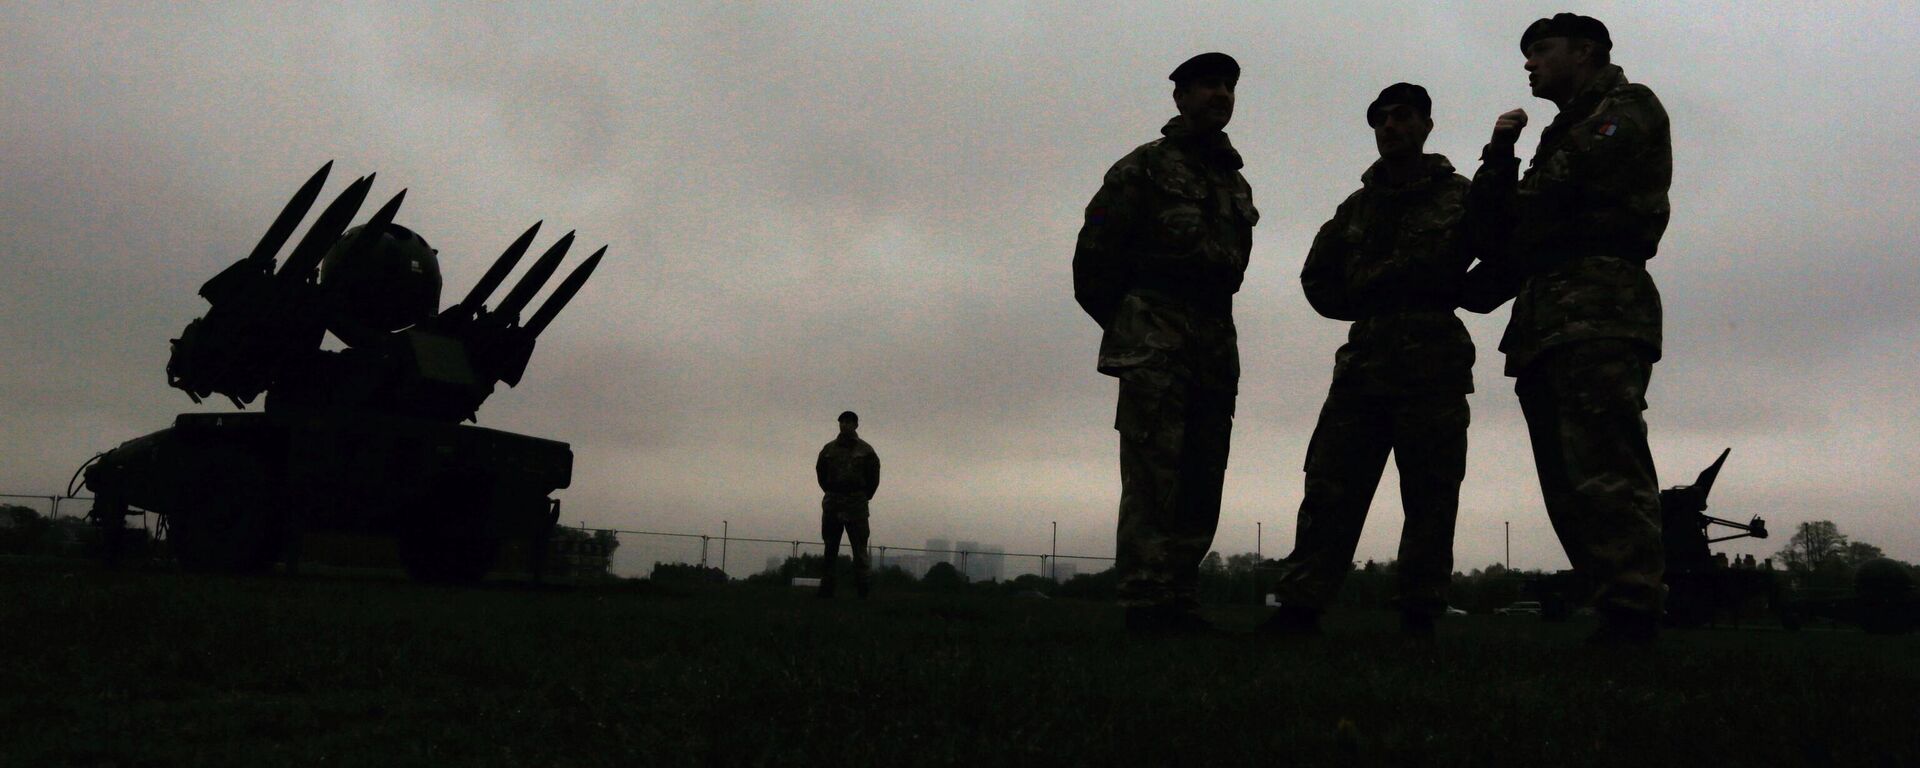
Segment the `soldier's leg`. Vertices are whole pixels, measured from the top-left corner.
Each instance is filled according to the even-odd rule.
[[[844,526],[830,498],[822,501],[822,514],[823,564],[819,590],[821,595],[831,595],[835,588],[837,569],[837,559],[840,541]]]
[[[1325,401],[1307,451],[1305,492],[1297,517],[1295,550],[1285,559],[1274,593],[1283,605],[1316,611],[1326,608],[1349,572],[1370,503],[1377,488],[1390,447],[1389,416],[1379,399],[1334,391]]]
[[[1663,564],[1657,478],[1647,442],[1643,412],[1651,365],[1635,344],[1620,339],[1581,342],[1554,351],[1530,383],[1534,391],[1522,396],[1522,404],[1532,433],[1544,493],[1551,482],[1554,492],[1547,495],[1548,513],[1573,565],[1590,576],[1597,586],[1596,606],[1606,611],[1644,616],[1657,615],[1660,607]]]
[[[1177,386],[1169,373],[1137,369],[1121,380],[1115,427],[1119,434],[1122,489],[1116,543],[1117,590],[1120,602],[1127,607],[1175,606],[1176,598],[1174,552],[1184,550],[1172,541],[1179,529],[1178,504],[1180,497],[1181,446],[1185,445],[1187,393],[1184,383]]]
[[[1464,394],[1404,399],[1394,421],[1393,453],[1400,478],[1402,504],[1405,515],[1398,556],[1399,606],[1405,612],[1436,617],[1446,609],[1446,591],[1452,571],[1452,550],[1458,507],[1459,490],[1465,471],[1470,410]]]
[[[1180,446],[1178,492],[1175,509],[1167,528],[1168,566],[1174,605],[1196,606],[1198,602],[1198,568],[1210,549],[1217,529],[1223,493],[1224,477],[1229,456],[1235,397],[1233,393],[1195,389],[1189,394],[1184,443]]]
[[[868,593],[871,583],[871,570],[868,544],[870,531],[868,518],[863,508],[860,514],[850,517],[845,526],[854,568],[856,588],[860,595],[864,596]]]

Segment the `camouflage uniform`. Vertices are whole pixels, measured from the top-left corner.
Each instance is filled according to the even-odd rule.
[[[1073,262],[1076,300],[1103,329],[1097,370],[1120,379],[1115,428],[1120,432],[1122,485],[1116,557],[1121,603],[1131,607],[1160,606],[1182,609],[1195,605],[1198,566],[1210,546],[1217,524],[1239,373],[1236,332],[1231,315],[1231,296],[1240,286],[1250,255],[1252,228],[1258,220],[1249,185],[1237,170],[1244,164],[1224,133],[1194,135],[1183,117],[1175,117],[1162,130],[1164,138],[1142,145],[1113,165],[1088,207]]]
[[[1504,248],[1470,274],[1466,307],[1483,313],[1514,297],[1512,316],[1500,346],[1527,420],[1544,499],[1551,519],[1573,565],[1599,585],[1597,604],[1608,611],[1646,616],[1659,612],[1663,565],[1657,480],[1642,416],[1651,369],[1661,350],[1661,298],[1644,262],[1653,257],[1671,214],[1667,197],[1672,171],[1668,116],[1647,87],[1628,82],[1619,66],[1608,65],[1544,130],[1530,167],[1516,185],[1517,161],[1492,147],[1472,185],[1470,207],[1500,212],[1511,232]]]
[[[816,462],[816,479],[824,494],[822,505],[822,535],[825,546],[821,593],[832,594],[836,577],[836,564],[841,536],[845,532],[860,592],[864,595],[870,582],[870,566],[867,544],[869,536],[869,502],[877,491],[880,477],[880,463],[877,454],[869,444],[856,437],[844,437],[828,442],[821,450]]]
[[[1390,450],[1399,469],[1405,519],[1399,553],[1399,599],[1402,610],[1434,617],[1444,611],[1460,482],[1464,475],[1474,348],[1465,327],[1453,312],[1472,254],[1460,233],[1469,183],[1441,154],[1425,155],[1426,175],[1392,187],[1381,181],[1383,160],[1362,175],[1363,187],[1348,198],[1318,233],[1300,277],[1309,302],[1326,318],[1353,321],[1347,343],[1336,352],[1333,381],[1308,450],[1305,495],[1299,511],[1297,541],[1275,588],[1284,605],[1320,611],[1331,600],[1349,570],[1366,515]]]

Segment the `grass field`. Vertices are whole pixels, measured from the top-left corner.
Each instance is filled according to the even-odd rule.
[[[975,595],[887,594],[828,602],[779,587],[651,588],[644,582],[600,589],[434,588],[389,578],[211,577],[156,570],[110,572],[83,561],[0,560],[0,766],[79,765],[1184,765],[1920,765],[1920,639],[1833,631],[1724,630],[1670,633],[1651,651],[1598,651],[1579,644],[1585,625],[1473,616],[1448,620],[1433,646],[1409,646],[1393,635],[1389,614],[1333,615],[1324,638],[1282,643],[1245,633],[1262,616],[1256,608],[1220,607],[1209,612],[1230,633],[1199,639],[1133,639],[1120,634],[1118,609],[1095,603]]]

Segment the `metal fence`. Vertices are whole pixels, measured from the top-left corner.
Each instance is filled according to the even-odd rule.
[[[646,577],[656,564],[690,565],[717,569],[736,579],[778,569],[788,558],[824,554],[824,544],[816,539],[783,539],[676,532],[585,528],[575,527],[585,532],[607,531],[620,542],[612,557],[613,574],[624,577]],[[1113,557],[1006,551],[995,548],[972,549],[911,547],[869,542],[867,550],[874,569],[896,567],[919,579],[931,568],[944,561],[972,581],[1006,581],[1022,575],[1037,575],[1063,581],[1076,575],[1110,568]],[[849,554],[849,548],[843,543],[840,553]]]
[[[646,578],[658,563],[715,568],[736,579],[778,569],[788,558],[823,554],[824,544],[816,539],[783,539],[732,535],[724,522],[722,535],[676,532],[592,528],[582,525],[566,526],[583,534],[610,534],[618,543],[610,557],[611,575],[629,578]],[[874,569],[895,567],[919,579],[938,563],[948,563],[971,581],[1005,581],[1024,575],[1037,575],[1063,582],[1075,575],[1103,570],[1112,565],[1113,557],[1031,552],[1007,552],[997,548],[925,548],[869,542],[868,551]],[[0,493],[0,503],[28,507],[49,520],[84,517],[91,508],[92,497],[33,494]],[[157,515],[142,512],[137,523],[130,519],[128,525],[154,534],[164,542],[165,536]],[[843,546],[840,553],[847,554],[850,548]]]

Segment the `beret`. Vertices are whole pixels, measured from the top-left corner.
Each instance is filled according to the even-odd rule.
[[[851,411],[844,411],[838,416],[837,421],[858,421],[858,415]]]
[[[1530,45],[1536,40],[1554,37],[1562,37],[1592,40],[1603,50],[1611,50],[1612,44],[1608,30],[1602,22],[1590,17],[1562,12],[1550,18],[1541,18],[1532,23],[1525,31],[1520,42],[1521,52],[1525,54]]]
[[[1367,122],[1370,127],[1377,127],[1382,119],[1380,115],[1384,108],[1391,105],[1403,104],[1415,107],[1424,116],[1431,117],[1431,100],[1427,91],[1421,86],[1403,82],[1399,82],[1386,87],[1367,108]]]
[[[1168,78],[1177,84],[1207,76],[1224,76],[1228,79],[1236,82],[1240,74],[1240,67],[1231,56],[1218,52],[1208,52],[1192,57],[1181,64],[1169,74]]]

